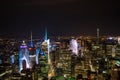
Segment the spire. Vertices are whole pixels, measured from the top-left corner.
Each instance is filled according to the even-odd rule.
[[[32,41],[32,30],[31,32],[31,43]]]
[[[97,28],[97,38],[99,38],[99,28]]]
[[[99,32],[99,28],[97,28],[97,44],[99,44],[99,34],[100,36]]]
[[[33,43],[32,36],[32,30],[31,32],[31,38],[30,43],[30,47],[33,47]]]
[[[47,28],[45,28],[45,36],[44,41],[47,40],[48,37]]]

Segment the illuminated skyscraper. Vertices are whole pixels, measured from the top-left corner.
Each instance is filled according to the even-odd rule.
[[[42,47],[40,46],[45,45],[46,45],[47,41],[48,43],[47,39],[48,35],[47,37],[47,29],[45,29],[45,33],[44,40],[40,41],[42,42],[37,42],[36,47],[36,64],[39,64],[39,58],[42,54],[43,55],[45,56],[45,52],[43,50],[42,52]]]
[[[14,60],[15,56],[14,58],[14,54],[13,53],[10,57],[10,60],[11,64],[14,64],[15,61]]]
[[[26,68],[30,68],[29,61],[29,53],[27,48],[28,48],[25,42],[24,40],[21,46],[20,45],[19,58],[19,69],[21,73],[21,69],[22,71],[24,64],[23,66],[23,61],[24,61]]]
[[[73,38],[72,40],[71,38],[70,45],[70,50],[72,50],[72,53],[76,55],[78,55],[78,45],[77,40]]]
[[[30,45],[28,49],[29,53],[30,64],[30,68],[31,68],[35,65],[33,64],[36,64],[36,48],[34,46],[32,39],[32,31],[31,34],[31,38]]]

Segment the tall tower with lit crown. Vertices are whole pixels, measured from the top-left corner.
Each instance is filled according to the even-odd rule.
[[[19,58],[19,65],[20,73],[22,69],[23,71],[23,66],[25,70],[25,68],[30,68],[29,61],[29,53],[27,47],[28,49],[28,47],[25,42],[24,40],[21,46],[20,45]],[[23,65],[23,63],[24,63],[24,64]]]
[[[36,48],[34,46],[32,36],[32,30],[31,32],[31,36],[30,45],[28,49],[29,51],[29,55],[30,63],[30,67],[31,69],[34,65],[36,61]]]

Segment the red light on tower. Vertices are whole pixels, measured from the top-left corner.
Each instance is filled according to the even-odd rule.
[[[33,48],[28,48],[29,51],[33,50],[31,49]]]
[[[34,47],[29,47],[28,50],[31,51],[35,51],[37,49]]]

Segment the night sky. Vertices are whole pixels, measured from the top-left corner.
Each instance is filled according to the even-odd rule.
[[[120,8],[119,3],[115,0],[4,0],[4,1],[0,3],[1,5],[0,9],[1,11],[1,15],[0,32],[0,36],[20,37],[29,37],[31,29],[33,31],[33,35],[36,37],[39,37],[44,35],[45,28],[47,28],[49,35],[49,36],[68,35],[96,35],[96,28],[100,28],[100,34],[103,35],[120,35]]]

